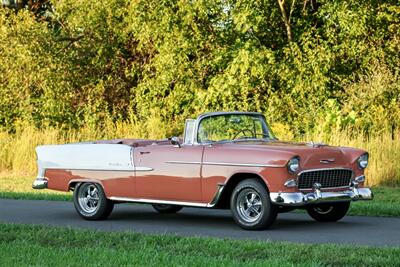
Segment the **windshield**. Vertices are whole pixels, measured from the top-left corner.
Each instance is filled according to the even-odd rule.
[[[204,118],[200,122],[198,129],[198,134],[197,138],[199,143],[204,143],[228,141],[238,140],[261,139],[270,139],[274,138],[270,134],[263,116],[259,115],[243,114],[227,114],[223,115],[218,115]]]

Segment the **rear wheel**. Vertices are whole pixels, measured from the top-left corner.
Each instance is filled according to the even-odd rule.
[[[160,204],[152,204],[153,208],[160,213],[168,214],[175,213],[179,211],[184,207],[176,205]]]
[[[105,194],[102,188],[99,184],[95,183],[79,183],[75,188],[73,196],[74,204],[76,210],[81,217],[87,220],[100,220],[105,219],[109,216],[113,209],[114,203],[106,198]]]
[[[307,211],[310,216],[315,220],[321,222],[333,222],[337,221],[341,219],[346,215],[348,211],[350,206],[350,202],[340,202],[338,203],[330,203],[315,205],[307,207]]]
[[[259,230],[268,228],[275,220],[277,215],[277,209],[272,204],[269,197],[269,194],[264,185],[256,179],[248,179],[239,183],[234,190],[231,196],[230,206],[234,218],[237,224],[241,227],[248,230]]]

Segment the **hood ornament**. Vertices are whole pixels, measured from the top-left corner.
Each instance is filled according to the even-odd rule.
[[[309,141],[311,142],[307,142],[306,145],[311,147],[316,148],[324,146],[327,146],[327,144],[320,142],[319,142]]]
[[[327,159],[322,159],[321,158],[320,163],[325,164],[327,164],[335,162],[335,158],[331,158]]]

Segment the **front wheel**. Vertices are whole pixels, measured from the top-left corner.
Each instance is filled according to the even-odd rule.
[[[98,220],[105,219],[109,216],[112,211],[114,204],[112,201],[107,199],[104,192],[102,188],[99,184],[95,183],[79,183],[75,188],[73,196],[74,205],[76,210],[81,217],[87,220]]]
[[[234,190],[231,196],[230,205],[233,217],[238,225],[244,229],[249,230],[259,230],[268,228],[275,220],[277,216],[277,210],[275,206],[273,206],[270,200],[268,191],[262,183],[255,179],[248,179],[239,183]]]
[[[333,222],[337,221],[341,219],[346,215],[348,211],[350,206],[350,202],[341,202],[339,203],[331,203],[315,205],[307,207],[307,211],[310,216],[315,220],[321,222]]]

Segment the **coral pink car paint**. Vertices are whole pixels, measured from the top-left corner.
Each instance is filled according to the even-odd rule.
[[[103,219],[110,213],[114,204],[124,202],[150,203],[160,212],[176,212],[182,207],[186,206],[210,208],[231,208],[236,222],[245,229],[263,229],[272,224],[278,213],[298,208],[306,209],[313,218],[319,221],[336,221],[346,214],[350,202],[356,200],[369,200],[373,198],[372,191],[364,186],[365,179],[364,171],[368,163],[368,153],[360,149],[328,146],[324,144],[283,142],[276,139],[272,134],[262,114],[251,112],[215,112],[201,115],[195,120],[187,120],[183,139],[176,138],[160,140],[122,139],[37,147],[39,173],[33,185],[36,190],[45,188],[62,191],[74,190],[74,202],[78,212],[84,219]]]

